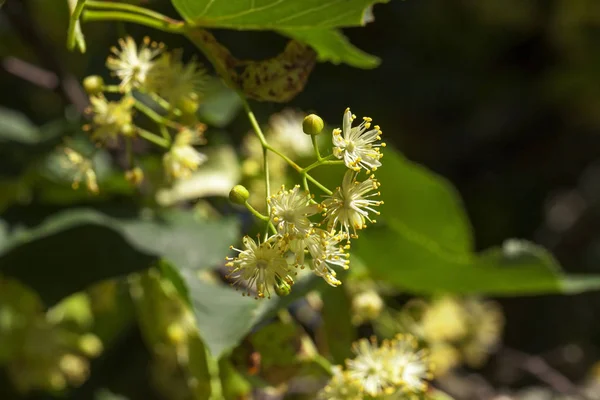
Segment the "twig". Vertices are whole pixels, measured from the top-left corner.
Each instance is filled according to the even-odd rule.
[[[42,88],[50,90],[55,90],[58,86],[59,80],[56,74],[43,68],[37,66],[15,57],[9,56],[1,60],[2,67],[9,73]]]
[[[581,394],[576,385],[558,371],[550,366],[541,356],[529,355],[520,351],[510,348],[504,347],[502,351],[506,357],[514,359],[514,365],[523,370],[529,373],[558,392],[564,394]]]

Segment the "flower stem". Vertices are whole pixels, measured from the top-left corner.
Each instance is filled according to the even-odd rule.
[[[78,0],[70,16],[68,29],[67,36],[67,47],[69,50],[73,50],[78,39],[76,33],[79,20],[85,6],[87,0]],[[82,52],[85,52],[85,43],[79,38],[79,46]]]
[[[138,127],[137,130],[136,130],[139,136],[157,145],[166,149],[170,148],[170,143],[166,140],[163,138],[158,136],[153,133],[146,130]]]
[[[316,136],[312,135],[311,134],[311,139],[316,156],[318,161],[321,161],[322,159],[318,145]]]
[[[247,200],[244,204],[245,207],[256,217],[261,220],[265,221],[269,221],[269,217],[265,215],[264,215],[258,211],[248,203],[248,201]]]
[[[158,124],[162,126],[169,126],[176,129],[180,127],[180,125],[162,116],[152,109],[140,101],[136,99],[134,103],[134,107],[143,113],[152,120]]]
[[[333,376],[332,367],[331,363],[324,357],[320,354],[317,353],[314,357],[313,362],[314,360],[314,363],[321,367],[329,376]]]
[[[82,16],[84,21],[119,21],[136,23],[169,33],[184,34],[187,28],[186,24],[180,21],[174,22],[149,17],[149,16],[120,11],[102,11],[86,10]]]
[[[207,346],[204,344],[205,351],[205,355],[208,373],[210,378],[209,381],[211,394],[209,400],[224,400],[222,384],[221,382],[219,368],[218,360],[212,356]]]
[[[333,192],[327,188],[310,175],[307,173],[305,172],[302,174],[316,186],[324,192],[329,195],[332,195]]]

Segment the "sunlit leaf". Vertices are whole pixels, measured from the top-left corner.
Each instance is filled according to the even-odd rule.
[[[386,0],[172,0],[175,7],[186,20],[198,26],[205,27],[240,29],[281,29],[285,28],[296,29],[330,28],[354,26],[361,26],[372,20],[371,5],[378,3],[386,2]]]
[[[334,29],[306,29],[300,30],[286,29],[279,32],[294,39],[298,40],[311,46],[318,53],[318,61],[336,64],[344,63],[354,67],[366,69],[375,68],[380,64],[380,59],[365,52],[354,46],[344,35],[341,31]]]

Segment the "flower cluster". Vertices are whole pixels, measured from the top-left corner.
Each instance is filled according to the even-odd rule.
[[[391,340],[385,340],[379,345],[375,338],[367,339],[361,339],[353,344],[354,359],[346,360],[346,370],[339,367],[334,368],[332,378],[324,389],[318,395],[319,399],[336,400],[356,400],[368,398],[377,399],[402,397],[408,395],[418,395],[426,392],[428,385],[428,380],[432,379],[431,370],[427,352],[423,349],[419,350],[416,339],[409,335],[399,335]]]
[[[282,290],[287,293],[294,282],[295,268],[305,266],[332,286],[341,285],[334,267],[348,268],[350,240],[358,237],[357,231],[367,227],[367,222],[376,222],[371,216],[380,214],[375,208],[383,202],[372,198],[379,195],[379,183],[371,171],[381,165],[379,148],[385,144],[379,143],[381,131],[378,125],[371,129],[371,119],[367,118],[357,127],[352,127],[352,122],[355,118],[347,108],[343,118],[343,130],[334,129],[332,134],[333,148],[329,156],[321,157],[314,135],[312,139],[317,161],[310,166],[302,169],[271,146],[267,148],[293,166],[303,177],[304,189],[297,185],[287,191],[284,184],[276,194],[268,196],[266,200],[267,215],[262,215],[248,203],[248,196],[237,202],[246,206],[256,215],[267,222],[272,234],[256,241],[248,237],[243,238],[244,249],[231,248],[239,253],[237,257],[227,259],[233,285],[244,288],[244,293],[250,295],[255,291],[257,298],[270,297],[272,287],[279,294]],[[307,173],[320,165],[345,164],[348,169],[343,177],[341,186],[332,191],[322,185]],[[308,179],[325,192],[322,201],[318,203],[310,190]],[[297,131],[311,125],[317,116],[312,115],[308,124],[296,119]],[[361,181],[357,178],[364,167],[368,177]],[[288,130],[291,124],[289,115],[284,121]]]
[[[406,305],[398,319],[404,321],[403,331],[411,332],[427,345],[430,350],[432,362],[436,365],[435,375],[441,376],[463,362],[472,367],[479,367],[485,362],[489,354],[499,343],[503,325],[503,315],[497,304],[490,301],[484,301],[474,298],[461,299],[456,297],[444,296],[429,301],[413,300]]]
[[[91,122],[83,127],[90,135],[90,139],[99,145],[118,146],[124,142],[129,166],[125,174],[128,181],[138,185],[143,179],[143,172],[137,164],[131,143],[135,140],[145,140],[163,148],[165,152],[163,158],[164,169],[167,180],[187,178],[206,160],[206,156],[198,151],[192,146],[205,143],[202,135],[206,127],[198,121],[196,115],[206,74],[203,68],[194,61],[184,63],[180,51],[168,52],[163,44],[154,42],[147,38],[139,45],[130,36],[119,40],[119,46],[111,48],[111,53],[106,62],[106,66],[119,81],[118,85],[107,85],[101,76],[88,76],[82,84],[90,96],[90,107],[86,110]]]

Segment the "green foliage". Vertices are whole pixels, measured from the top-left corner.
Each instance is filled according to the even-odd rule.
[[[339,27],[361,26],[371,20],[371,6],[376,3],[386,2],[379,0],[348,0],[344,1],[334,0],[325,2],[321,0],[178,0],[172,0],[174,5],[185,20],[198,26],[205,27],[237,29],[257,29],[261,30],[290,28],[295,29],[333,28]]]
[[[334,29],[283,29],[278,31],[282,34],[310,45],[317,53],[319,62],[330,62],[334,64],[344,63],[357,68],[371,69],[377,67],[380,63],[379,58],[371,55],[353,46],[340,30]]]
[[[125,276],[130,273],[147,269],[159,258],[165,258],[183,269],[213,266],[221,261],[229,243],[237,234],[237,224],[232,220],[215,222],[197,221],[190,213],[173,211],[152,219],[128,218],[114,218],[93,210],[70,210],[51,216],[33,229],[17,229],[9,234],[7,224],[3,224],[5,233],[0,256],[0,272],[7,276],[16,278],[36,290],[47,305],[53,304],[70,294],[83,289],[95,282],[110,278]]]
[[[478,254],[474,252],[471,228],[456,191],[446,180],[407,160],[391,149],[386,149],[385,166],[377,175],[383,186],[382,196],[385,201],[378,224],[363,234],[354,251],[366,264],[375,276],[413,293],[429,293],[444,292],[498,295],[513,295],[555,293],[576,293],[587,290],[596,290],[600,288],[600,276],[575,277],[563,274],[556,260],[544,249],[527,242],[519,241],[507,241],[503,248],[493,248]]]

